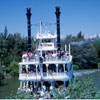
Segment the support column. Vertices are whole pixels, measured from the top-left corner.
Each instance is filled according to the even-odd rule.
[[[53,90],[52,80],[51,83],[50,90]]]
[[[66,82],[64,80],[64,85],[66,88]]]
[[[26,73],[28,73],[28,65],[26,65]]]
[[[58,76],[58,64],[56,64],[56,72]]]
[[[33,80],[33,86],[34,88],[34,83],[35,83]]]
[[[28,89],[28,80],[27,82],[27,86],[26,86]]]
[[[22,82],[20,80],[20,87],[22,90]]]
[[[64,71],[65,73],[65,64],[63,64]]]
[[[24,82],[23,87],[24,89],[26,85],[25,84],[25,80]]]
[[[36,63],[36,74],[39,72],[37,71],[38,69],[37,70],[38,65]]]
[[[46,64],[47,72],[47,77],[48,75],[48,64]]]
[[[22,73],[22,65],[20,65],[19,68],[19,73]]]
[[[65,43],[65,51],[67,51],[67,45]]]

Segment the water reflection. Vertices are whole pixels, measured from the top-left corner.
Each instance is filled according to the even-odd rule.
[[[6,84],[1,86],[0,87],[0,99],[6,98],[5,97],[10,95],[11,91],[16,92],[18,88],[19,84],[19,83],[18,79],[12,79],[14,78],[10,79],[6,79]]]

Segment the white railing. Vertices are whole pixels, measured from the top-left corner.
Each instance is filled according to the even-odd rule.
[[[33,58],[24,58],[23,57],[22,62],[39,62],[39,58],[35,58],[37,57]]]
[[[43,62],[50,61],[68,61],[70,57],[68,56],[66,57],[49,57],[43,58]],[[35,58],[24,58],[23,57],[22,62],[39,62],[39,57]]]
[[[45,78],[49,78],[47,79],[51,78],[52,78],[52,79],[56,77],[61,78],[63,78],[69,75],[68,74],[67,72],[62,72],[58,73],[60,72],[56,73],[57,72],[51,73],[46,73],[46,72],[42,74],[42,77],[40,73],[29,73],[27,74],[23,73],[19,74],[19,78],[24,78],[24,79],[32,77],[31,78],[33,77],[33,79],[36,78],[42,78],[40,77]]]

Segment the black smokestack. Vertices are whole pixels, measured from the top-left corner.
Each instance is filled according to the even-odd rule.
[[[60,41],[60,16],[61,12],[60,11],[60,7],[57,6],[56,9],[56,13],[55,11],[56,16],[56,20],[57,30],[57,45],[59,51],[61,46]]]
[[[27,8],[27,13],[26,14],[27,18],[27,22],[28,32],[28,52],[29,52],[33,51],[31,49],[31,17],[32,13],[31,15],[31,9],[29,8]]]

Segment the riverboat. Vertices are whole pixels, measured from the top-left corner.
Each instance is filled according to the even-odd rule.
[[[20,85],[18,89],[18,90],[28,92],[42,91],[41,90],[45,91],[49,91],[53,89],[54,87],[56,88],[60,86],[61,85],[67,86],[69,81],[73,80],[73,70],[72,57],[70,49],[70,43],[69,45],[65,45],[65,50],[61,50],[60,43],[60,27],[59,16],[60,14],[59,7],[56,7],[56,14],[55,12],[57,19],[57,32],[54,33],[54,34],[49,31],[43,32],[42,31],[42,22],[40,22],[40,32],[37,33],[36,38],[36,40],[39,42],[36,42],[36,50],[32,52],[30,48],[30,40],[31,35],[30,34],[31,30],[30,20],[28,19],[28,51],[23,53],[22,57],[22,61],[20,62],[19,63],[19,77]],[[30,15],[31,17],[30,9],[29,7],[27,10],[27,18],[29,18]]]

